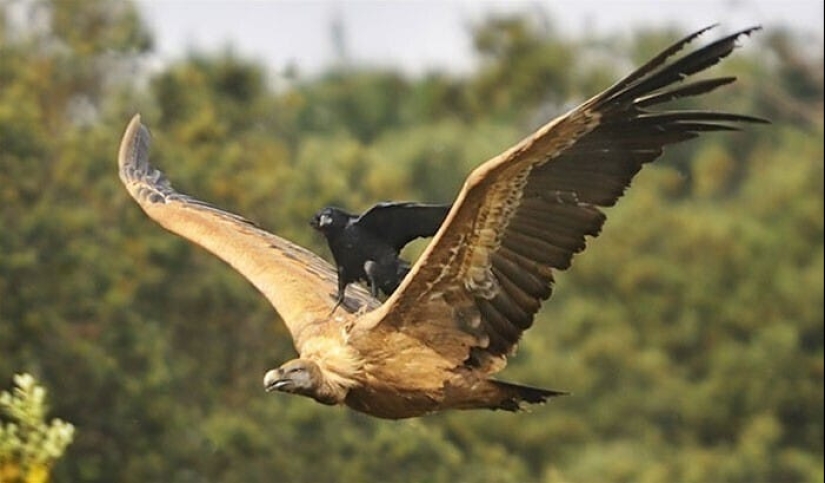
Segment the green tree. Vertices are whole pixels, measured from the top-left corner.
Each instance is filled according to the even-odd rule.
[[[539,106],[543,104],[559,107],[569,100],[573,82],[567,74],[573,67],[575,60],[570,44],[556,35],[548,19],[539,16],[529,19],[522,15],[489,18],[473,30],[473,42],[483,64],[473,86],[475,101],[478,114],[484,116],[491,112],[511,118],[515,109],[519,110],[529,106]]]
[[[21,374],[14,377],[15,387],[12,392],[0,391],[0,481],[8,483],[38,483],[47,481],[51,468],[56,460],[61,457],[66,447],[71,443],[74,433],[74,426],[57,418],[46,424],[45,417],[47,410],[45,389],[29,374]]]

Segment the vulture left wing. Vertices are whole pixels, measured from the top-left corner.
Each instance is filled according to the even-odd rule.
[[[150,140],[149,132],[140,122],[140,117],[136,114],[129,124],[122,139],[119,154],[120,177],[124,185],[148,216],[165,228],[203,247],[222,259],[238,271],[266,296],[284,321],[298,346],[305,325],[327,320],[335,304],[336,272],[327,262],[309,251],[282,238],[262,230],[250,221],[174,190],[164,174],[149,164],[148,156]],[[360,287],[352,287],[344,303],[351,313],[362,307],[375,307],[378,302]]]
[[[736,130],[739,123],[766,122],[754,117],[713,111],[647,110],[670,100],[704,94],[736,80],[732,77],[687,81],[690,76],[712,66],[731,53],[738,38],[757,29],[753,28],[733,34],[673,60],[673,56],[703,31],[697,32],[679,41],[622,80],[565,115],[555,119],[507,151],[478,167],[467,179],[441,229],[393,296],[364,323],[364,330],[392,329],[410,335],[457,365],[466,364],[491,372],[500,369],[522,334],[531,324],[543,301],[550,297],[554,271],[569,268],[573,255],[585,249],[586,236],[597,237],[606,218],[599,208],[614,205],[643,165],[661,156],[664,146],[693,138],[704,132]]]

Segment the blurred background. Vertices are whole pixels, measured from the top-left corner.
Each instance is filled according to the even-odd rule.
[[[654,2],[498,3],[442,2],[207,2],[0,0],[0,389],[10,389],[13,374],[32,373],[48,391],[49,414],[75,425],[74,441],[50,472],[55,482],[354,481],[419,482],[823,482],[823,3],[814,1]],[[469,171],[553,117],[599,91],[685,33],[719,21],[721,26],[700,38],[700,43],[757,23],[765,26],[712,73],[739,76],[738,83],[686,106],[762,115],[774,123],[737,133],[711,135],[673,149],[638,176],[628,194],[609,214],[603,233],[557,282],[556,289],[501,378],[573,392],[529,413],[457,412],[406,421],[382,421],[301,398],[266,394],[260,385],[263,372],[294,356],[290,338],[270,306],[241,276],[204,251],[164,231],[141,212],[119,185],[115,163],[120,134],[137,111],[154,134],[153,160],[181,190],[245,216],[329,258],[323,240],[306,225],[312,213],[328,203],[359,211],[381,200],[451,201]],[[13,465],[0,440],[0,480],[14,481]]]
[[[473,44],[472,28],[487,17],[517,15],[530,17],[562,36],[575,37],[607,33],[629,35],[646,27],[695,29],[718,23],[729,29],[750,25],[785,28],[822,42],[823,3],[812,0],[668,0],[666,9],[661,2],[646,0],[586,0],[555,2],[546,0],[522,1],[484,1],[462,0],[423,1],[345,1],[337,0],[291,1],[246,1],[240,9],[234,0],[186,1],[141,0],[138,6],[145,21],[151,25],[154,35],[153,57],[167,61],[181,56],[189,49],[216,49],[228,46],[265,64],[276,72],[294,66],[304,72],[316,73],[343,60],[365,65],[380,65],[400,69],[409,74],[421,73],[429,69],[465,73],[478,68],[480,59]]]

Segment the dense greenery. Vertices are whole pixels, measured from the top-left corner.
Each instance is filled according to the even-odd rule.
[[[414,79],[396,72],[341,65],[313,78],[294,73],[275,91],[261,66],[229,54],[196,54],[147,76],[144,62],[153,39],[132,6],[123,2],[18,2],[33,9],[26,15],[9,16],[9,2],[0,3],[0,386],[8,387],[14,373],[36,374],[53,396],[53,414],[76,425],[75,440],[54,470],[57,481],[267,481],[588,482],[823,481],[823,207],[822,46],[810,49],[786,31],[763,31],[715,71],[741,76],[738,84],[706,99],[706,106],[771,117],[773,125],[709,137],[669,151],[661,163],[642,172],[618,207],[611,209],[605,231],[558,281],[555,292],[503,377],[574,393],[529,413],[459,412],[400,422],[381,421],[300,398],[263,393],[262,373],[294,355],[288,336],[267,303],[244,279],[210,255],[156,226],[129,199],[116,178],[115,153],[125,123],[138,110],[154,132],[154,162],[168,172],[179,189],[240,213],[323,254],[324,244],[306,225],[315,209],[331,202],[358,211],[382,199],[451,200],[469,170],[572,103],[589,96],[681,33],[650,30],[631,38],[566,39],[524,17],[496,18],[476,25],[472,33],[481,64],[477,72],[464,78],[436,72]]]
[[[63,454],[67,445],[71,443],[75,428],[70,424],[55,418],[47,423],[46,416],[48,409],[46,401],[46,392],[30,374],[19,374],[14,376],[14,390],[0,392],[0,414],[10,421],[0,424],[0,481],[4,483],[41,483],[47,481],[54,462]]]

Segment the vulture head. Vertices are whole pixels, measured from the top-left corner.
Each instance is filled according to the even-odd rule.
[[[267,392],[277,391],[309,397],[323,404],[335,404],[336,400],[333,395],[326,391],[325,379],[318,364],[312,361],[304,359],[293,359],[276,368],[266,372],[264,379],[264,385]]]

